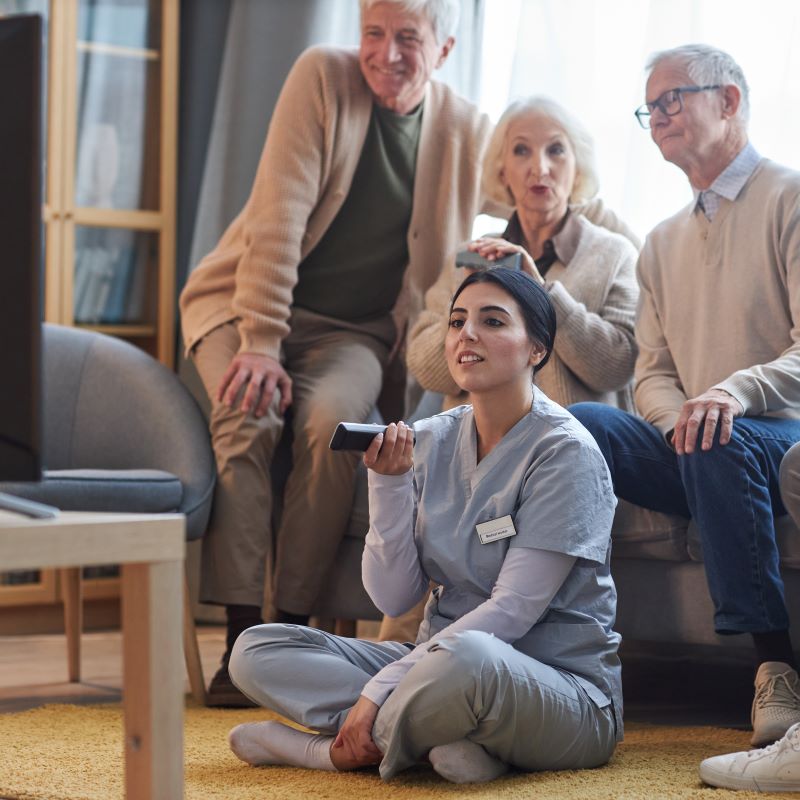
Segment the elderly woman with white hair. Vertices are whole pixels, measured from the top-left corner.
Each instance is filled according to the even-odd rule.
[[[483,161],[483,190],[486,195],[515,209],[504,232],[470,242],[469,249],[491,260],[516,252],[522,255],[522,268],[546,289],[557,312],[558,333],[552,358],[538,377],[538,385],[552,400],[565,406],[583,400],[594,400],[633,410],[631,380],[637,350],[633,330],[638,290],[634,273],[638,244],[635,236],[594,197],[599,189],[592,140],[584,126],[556,102],[540,96],[517,101],[506,110],[494,131]],[[469,401],[449,376],[443,355],[449,297],[466,273],[451,261],[426,296],[426,308],[409,334],[407,367],[423,388],[446,395],[445,408]]]

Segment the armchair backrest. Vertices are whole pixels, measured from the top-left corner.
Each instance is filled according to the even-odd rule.
[[[187,538],[197,538],[205,529],[215,477],[214,462],[207,425],[197,404],[177,376],[147,354],[126,342],[93,332],[46,323],[43,334],[44,392],[44,460],[46,469],[160,469],[176,475],[183,485],[183,499],[179,510],[187,515]]]

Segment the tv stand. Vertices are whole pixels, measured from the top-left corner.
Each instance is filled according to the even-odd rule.
[[[7,493],[0,492],[0,510],[5,510],[18,513],[33,518],[39,518],[44,519],[57,517],[61,511],[58,508],[38,502],[17,497]]]

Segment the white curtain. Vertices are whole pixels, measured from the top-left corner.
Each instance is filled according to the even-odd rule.
[[[479,104],[495,121],[512,99],[529,94],[545,94],[562,103],[585,123],[596,141],[602,196],[641,236],[688,201],[691,195],[686,177],[674,166],[663,161],[649,134],[637,124],[632,112],[644,101],[645,63],[651,52],[687,43],[704,42],[726,50],[741,64],[751,88],[751,140],[762,155],[800,170],[800,3],[793,0],[613,0],[487,0],[483,32],[483,50]]]
[[[479,93],[482,76],[482,65],[483,61],[482,44],[486,0],[461,0],[461,10],[458,27],[455,35],[456,45],[443,66],[433,74],[434,79],[445,82],[463,96],[475,103],[479,101]],[[492,0],[487,0],[490,6]]]

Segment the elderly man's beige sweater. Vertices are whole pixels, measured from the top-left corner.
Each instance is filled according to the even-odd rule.
[[[317,46],[305,52],[292,68],[276,106],[251,194],[242,212],[230,225],[215,250],[205,257],[190,277],[180,299],[183,335],[188,350],[212,329],[225,322],[238,320],[242,352],[256,352],[279,358],[281,342],[286,335],[298,265],[317,244],[338,213],[348,193],[368,129],[374,99],[361,73],[356,51]],[[442,83],[430,81],[426,90],[408,237],[409,262],[396,312],[401,332],[404,320],[421,308],[425,290],[436,280],[449,249],[468,236],[474,215],[478,212],[480,163],[492,128],[488,118]]]
[[[637,407],[643,416],[665,433],[673,428],[683,403],[714,386],[726,390],[742,404],[746,415],[800,418],[800,174],[763,158],[735,201],[723,200],[711,223],[691,205],[655,228],[647,238],[638,263],[638,277],[641,290],[636,332],[639,354],[635,370]]]

